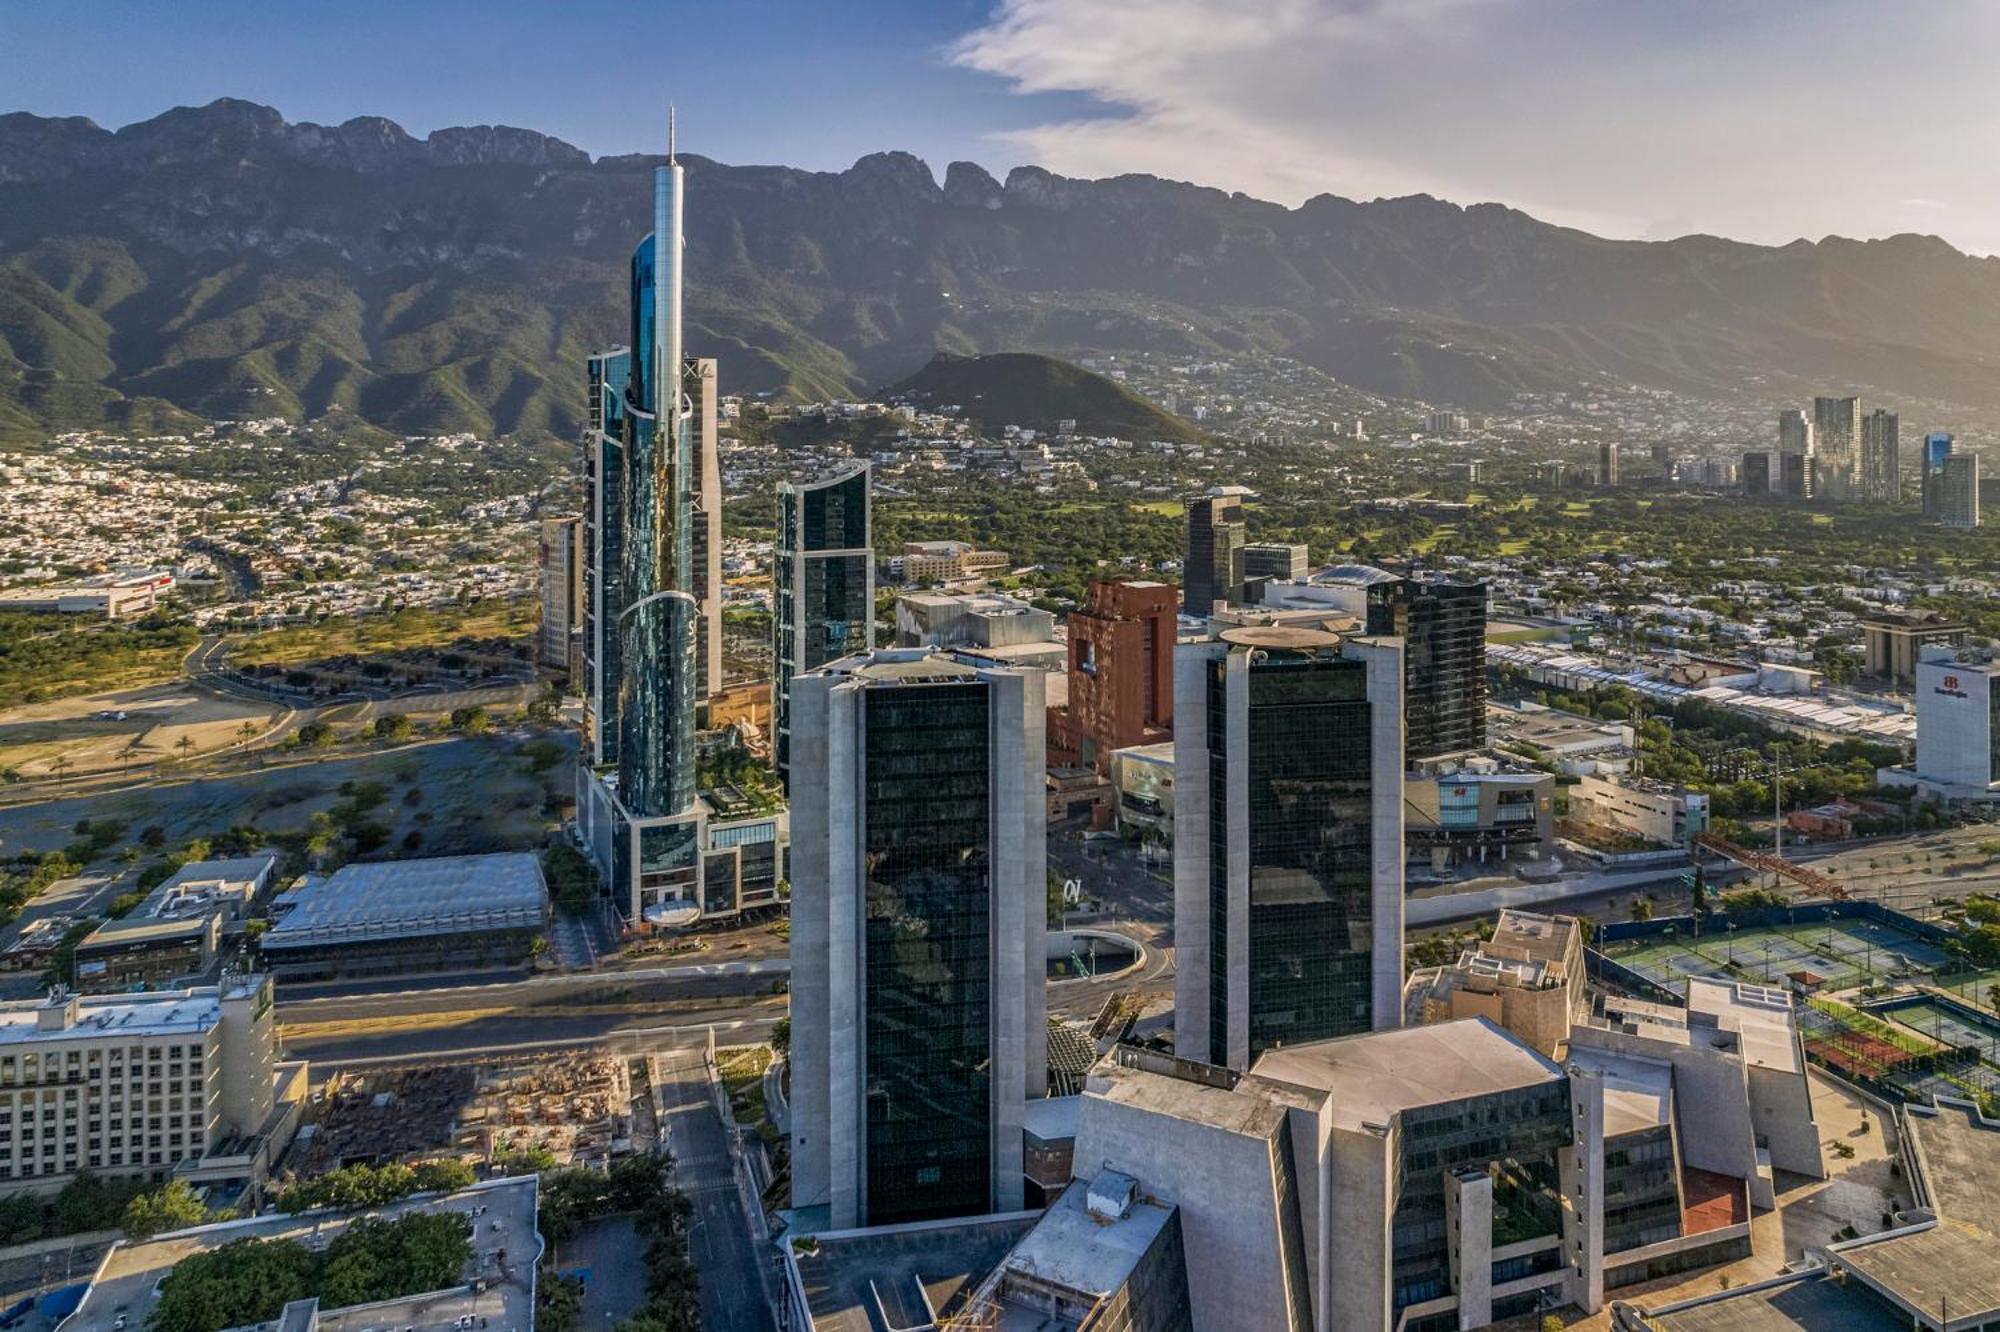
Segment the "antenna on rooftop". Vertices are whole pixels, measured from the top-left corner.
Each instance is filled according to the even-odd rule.
[[[676,108],[670,103],[669,112],[669,119],[668,148],[667,157],[670,164],[676,160],[675,146],[676,130]]]

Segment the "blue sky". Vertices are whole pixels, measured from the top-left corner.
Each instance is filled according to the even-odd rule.
[[[1990,163],[2000,124],[1991,71],[2000,65],[2000,5],[1980,0],[1185,0],[653,0],[401,0],[8,0],[0,6],[0,109],[85,115],[112,127],[227,94],[271,104],[295,121],[384,114],[419,134],[444,125],[499,122],[541,129],[595,153],[657,150],[666,100],[680,104],[685,147],[722,160],[839,169],[870,150],[907,148],[934,166],[967,157],[1000,173],[1024,161],[1082,177],[1142,170],[1295,203],[1322,191],[1360,198],[1423,192],[1465,203],[1494,200],[1608,236],[1655,238],[1702,231],[1760,241],[1929,231],[1977,253],[2000,252],[2000,175]]]

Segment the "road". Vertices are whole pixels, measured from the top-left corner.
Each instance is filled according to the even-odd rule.
[[[690,1051],[656,1060],[668,1145],[676,1160],[676,1183],[694,1205],[689,1238],[691,1256],[700,1274],[702,1326],[708,1332],[777,1332],[766,1285],[771,1273],[751,1236],[742,1195],[736,1183],[725,1130],[713,1102],[706,1066],[700,1052]]]

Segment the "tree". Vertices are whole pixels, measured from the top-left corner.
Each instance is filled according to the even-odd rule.
[[[176,742],[175,746],[184,761],[195,746],[191,736],[184,734]]]
[[[161,1233],[201,1224],[206,1218],[208,1210],[185,1181],[174,1180],[151,1192],[133,1198],[124,1211],[123,1228],[130,1239],[143,1240]]]
[[[406,740],[414,733],[414,727],[407,714],[393,713],[377,717],[372,728],[376,739],[394,742]]]
[[[557,909],[567,915],[579,915],[587,911],[598,896],[598,883],[595,869],[591,862],[573,847],[565,843],[550,848],[543,853],[542,862],[544,876]]]
[[[1652,903],[1643,896],[1635,896],[1630,911],[1631,919],[1636,922],[1650,921],[1653,917],[1653,910]]]
[[[244,1239],[180,1259],[161,1285],[159,1299],[147,1323],[148,1332],[215,1332],[219,1329],[275,1320],[285,1304],[312,1295],[317,1263],[314,1255],[299,1242]]]
[[[449,723],[452,728],[468,735],[478,735],[488,733],[492,728],[491,719],[483,707],[475,705],[453,709],[449,717]]]
[[[326,748],[332,746],[335,741],[335,734],[332,726],[326,722],[315,720],[301,726],[297,734],[297,741],[302,747],[313,748]]]
[[[788,1058],[791,1035],[791,1024],[789,1016],[778,1019],[774,1024],[771,1032],[770,1043],[775,1055],[781,1060]]]

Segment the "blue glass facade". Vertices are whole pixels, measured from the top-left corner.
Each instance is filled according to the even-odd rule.
[[[676,815],[692,808],[696,799],[694,739],[698,605],[693,588],[693,469],[690,421],[676,376],[662,384],[661,366],[680,366],[680,167],[673,163],[655,173],[655,232],[635,248],[630,267],[632,352],[622,418],[624,429],[621,481],[618,732],[619,799],[632,816]],[[655,262],[663,251],[670,262]]]
[[[873,646],[873,562],[870,517],[870,475],[866,466],[812,483],[781,486],[778,536],[774,573],[773,655],[776,768],[782,777],[788,774],[790,743],[790,683],[793,677]]]

